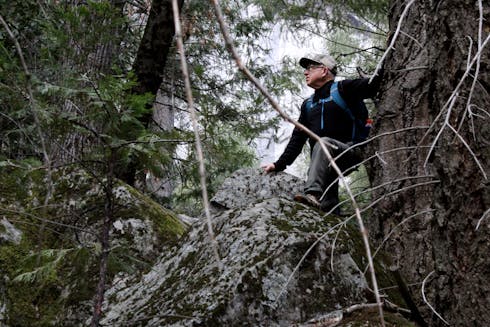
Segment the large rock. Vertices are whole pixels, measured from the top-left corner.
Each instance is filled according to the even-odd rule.
[[[245,169],[237,172],[226,180],[212,200],[212,220],[220,261],[215,257],[205,218],[185,218],[192,225],[183,224],[176,215],[127,185],[118,182],[113,189],[117,210],[112,223],[108,289],[105,296],[103,325],[117,326],[326,326],[351,321],[362,322],[363,326],[376,326],[376,310],[363,304],[374,301],[369,284],[362,272],[366,265],[362,243],[356,224],[337,216],[324,216],[316,210],[291,201],[292,195],[302,189],[303,182],[285,173],[263,175],[256,170]],[[45,196],[45,176],[36,172],[29,174],[13,171],[9,174],[0,174],[0,185],[14,191],[0,193],[0,205],[7,210],[4,215],[12,226],[2,229],[5,235],[8,228],[9,241],[0,246],[0,326],[86,326],[90,322],[98,270],[98,247],[96,233],[100,228],[106,202],[100,180],[95,180],[81,170],[57,170],[54,175],[55,185],[51,205],[42,210]],[[385,262],[376,259],[379,286],[392,286],[396,284],[387,271]],[[50,220],[45,224],[44,248],[26,261],[39,239],[39,225],[45,219]],[[386,316],[396,322],[388,326],[402,326],[410,324],[398,316]],[[404,305],[396,293],[387,293],[387,297],[393,302]],[[22,240],[18,242],[16,230],[22,230]],[[352,308],[365,308],[355,311],[359,318],[352,316]]]
[[[211,201],[214,207],[231,209],[248,207],[251,203],[255,203],[272,198],[279,198],[292,199],[293,195],[303,190],[303,182],[296,177],[283,172],[264,175],[262,172],[254,169],[242,169],[226,179]]]
[[[151,271],[140,277],[122,276],[107,293],[106,315],[102,323],[106,325],[163,326],[288,326],[320,317],[332,312],[343,313],[342,309],[372,301],[372,295],[368,289],[369,283],[362,272],[367,263],[363,256],[364,250],[356,227],[353,223],[342,224],[341,217],[324,217],[317,211],[290,200],[293,192],[301,189],[303,183],[292,176],[282,173],[263,176],[252,170],[242,170],[227,179],[212,201],[216,209],[212,218],[221,265],[213,254],[213,243],[209,237],[205,221],[196,222],[190,231],[178,244],[163,248],[161,257]],[[382,261],[376,260],[380,285],[390,286],[394,284]],[[392,301],[401,303],[397,297]]]
[[[82,325],[92,312],[92,304],[98,277],[100,247],[99,236],[107,202],[107,198],[103,186],[106,181],[101,177],[97,178],[83,170],[73,168],[54,170],[52,175],[53,191],[49,202],[44,206],[47,192],[46,176],[41,170],[1,167],[0,172],[0,297],[0,326],[44,326],[48,325],[65,326]],[[116,181],[112,191],[114,207],[110,236],[111,248],[108,270],[108,279],[121,272],[137,272],[152,266],[164,244],[176,242],[188,227],[171,211],[162,207],[151,199],[128,185]]]

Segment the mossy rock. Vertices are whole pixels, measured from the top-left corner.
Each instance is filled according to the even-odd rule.
[[[139,278],[123,278],[119,285],[109,290],[110,298],[104,323],[111,325],[156,326],[224,326],[249,325],[288,326],[300,323],[318,315],[358,303],[370,302],[369,284],[355,258],[363,255],[364,249],[351,239],[359,238],[359,232],[354,224],[349,224],[339,232],[334,227],[342,221],[338,216],[322,216],[317,211],[286,199],[271,198],[252,203],[247,207],[221,211],[213,217],[214,229],[223,267],[221,271],[213,255],[206,224],[198,224],[175,246],[168,247],[149,273]],[[393,285],[391,279],[383,276],[390,271],[381,271],[379,275],[383,281],[380,287]],[[330,257],[334,240],[336,240],[332,270]],[[384,266],[375,259],[377,267]],[[317,242],[319,236],[323,239]]]
[[[3,322],[10,326],[44,326],[48,325],[67,326],[84,325],[92,310],[91,304],[98,278],[98,264],[100,249],[98,238],[105,213],[107,179],[94,177],[82,169],[72,167],[52,171],[53,192],[46,203],[48,179],[43,170],[37,168],[1,167],[0,172],[0,219],[5,219],[22,233],[22,240],[16,244],[0,244],[0,272],[3,283],[3,290],[0,286],[0,307],[6,308],[0,316],[0,326]],[[109,259],[109,283],[118,273],[142,273],[150,268],[164,245],[173,244],[184,234],[188,227],[172,212],[130,186],[116,180],[112,189],[114,205],[110,237],[112,250]]]

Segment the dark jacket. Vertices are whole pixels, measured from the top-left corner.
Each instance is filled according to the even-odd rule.
[[[339,106],[332,101],[325,103],[323,113],[323,128],[321,130],[322,106],[317,100],[329,97],[330,93],[330,87],[334,81],[330,81],[315,91],[313,101],[316,105],[307,112],[306,105],[307,100],[304,101],[301,107],[301,112],[298,121],[316,134],[322,137],[329,137],[345,143],[350,142],[352,137],[352,121],[348,114]],[[350,108],[355,108],[349,103],[354,103],[363,99],[374,97],[378,91],[381,78],[377,76],[370,84],[368,79],[362,79],[344,80],[338,82],[338,89],[340,94]],[[281,171],[294,162],[294,161],[301,152],[305,143],[308,138],[312,149],[316,141],[312,139],[302,130],[295,128],[287,146],[280,158],[275,163],[275,171]]]

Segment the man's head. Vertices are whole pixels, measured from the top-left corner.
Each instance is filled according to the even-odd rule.
[[[311,87],[317,89],[324,85],[328,80],[333,80],[335,76],[337,71],[336,64],[335,60],[330,56],[326,54],[310,54],[300,59],[299,64],[305,69],[304,73],[306,80],[306,84]]]

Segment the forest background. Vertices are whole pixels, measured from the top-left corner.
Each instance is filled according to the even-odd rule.
[[[357,77],[356,66],[371,74],[382,63],[386,71],[384,86],[371,111],[375,120],[367,171],[352,178],[369,196],[364,196],[362,205],[374,208],[369,227],[373,240],[380,242],[388,235],[393,235],[387,245],[395,249],[394,260],[414,283],[420,284],[430,276],[435,279],[433,295],[437,294],[436,312],[450,320],[467,319],[466,309],[481,317],[477,305],[470,309],[460,303],[463,298],[470,304],[489,266],[478,258],[489,248],[487,219],[489,213],[488,178],[488,109],[489,102],[488,59],[489,7],[481,1],[281,1],[220,1],[234,43],[246,66],[269,94],[258,92],[231,56],[223,39],[213,6],[206,1],[180,1],[182,34],[197,120],[193,128],[189,104],[181,71],[182,60],[174,42],[175,32],[171,0],[148,1],[17,1],[0,3],[0,104],[0,163],[3,175],[42,172],[47,190],[43,199],[30,214],[44,218],[56,203],[55,176],[61,171],[82,169],[99,182],[106,195],[106,210],[99,230],[102,248],[109,249],[107,234],[115,209],[111,204],[114,186],[119,179],[135,187],[175,211],[197,216],[202,210],[202,175],[196,143],[202,144],[207,192],[212,194],[228,174],[241,167],[258,165],[257,144],[277,142],[282,119],[273,112],[269,97],[279,99],[279,105],[295,118],[304,95],[302,70],[297,65],[298,54],[286,54],[279,63],[268,60],[277,49],[278,38],[305,44],[319,51],[328,51],[338,60],[342,77]],[[55,247],[62,249],[71,244],[56,243],[47,235],[51,222],[34,222],[24,215],[12,214],[19,225],[32,225],[36,241],[25,246],[28,253]],[[8,206],[2,206],[3,216],[12,218]],[[426,254],[420,257],[406,255],[407,251]],[[5,186],[1,192],[12,192]],[[98,284],[103,289],[103,277]]]

